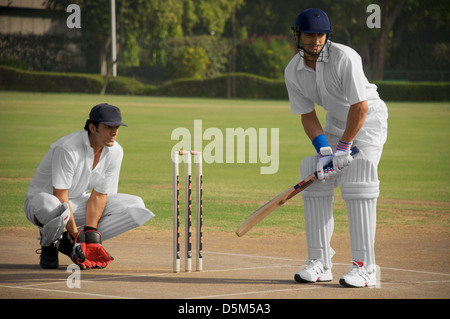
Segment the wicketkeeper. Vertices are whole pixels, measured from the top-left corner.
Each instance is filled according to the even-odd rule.
[[[143,200],[137,196],[117,193],[121,165],[123,157],[123,148],[116,142],[119,126],[126,126],[122,121],[121,112],[117,107],[105,103],[93,106],[83,131],[73,133],[63,137],[53,143],[38,167],[26,193],[25,210],[27,218],[39,228],[41,249],[40,264],[41,268],[55,268],[59,266],[58,251],[69,256],[81,269],[104,268],[114,259],[102,246],[103,241],[143,224],[155,216],[145,206]]]
[[[316,154],[302,159],[300,170],[302,180],[317,170],[320,181],[314,184],[301,193],[303,198],[308,252],[308,258],[305,269],[295,273],[295,279],[300,282],[332,281],[332,259],[335,251],[329,246],[334,227],[333,212],[334,189],[340,185],[342,196],[347,206],[353,264],[349,273],[340,278],[340,285],[352,287],[362,287],[376,285],[376,270],[374,246],[376,223],[376,207],[379,194],[379,182],[377,174],[377,168],[387,136],[387,107],[380,98],[375,85],[369,83],[363,71],[362,60],[358,53],[349,47],[331,42],[329,38],[332,30],[328,16],[321,9],[306,9],[297,17],[293,30],[299,51],[285,69],[285,77],[292,113],[301,116],[301,121],[305,132],[316,149]],[[326,111],[326,119],[323,128],[315,112],[315,104],[322,106]],[[359,147],[360,153],[353,160],[350,149],[352,145]],[[333,168],[324,171],[323,167],[332,160]]]

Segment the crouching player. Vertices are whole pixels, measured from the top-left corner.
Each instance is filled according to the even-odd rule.
[[[24,208],[27,218],[39,228],[41,249],[40,264],[41,268],[55,268],[59,267],[58,251],[68,256],[82,269],[105,268],[114,258],[103,248],[103,241],[144,224],[154,216],[152,212],[146,208],[142,199],[138,196],[117,193],[120,171],[123,155],[123,149],[116,140],[120,126],[124,126],[119,108],[105,103],[94,106],[91,110],[83,131],[75,132],[61,138],[53,143],[38,167],[27,191]]]

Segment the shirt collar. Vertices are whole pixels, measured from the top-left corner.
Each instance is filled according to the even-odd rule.
[[[83,131],[82,138],[84,146],[85,144],[86,149],[92,148],[91,147],[89,139],[88,134],[88,132],[87,131]]]
[[[83,131],[82,137],[83,143],[84,145],[86,150],[92,150],[92,149],[88,135],[88,133],[87,131]],[[100,157],[103,157],[103,155],[109,153],[110,151],[110,147],[104,146],[102,150],[102,156]]]

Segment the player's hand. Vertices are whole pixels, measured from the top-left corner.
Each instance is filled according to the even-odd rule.
[[[318,179],[324,182],[325,180],[333,178],[336,174],[336,173],[332,165],[328,167],[325,166],[333,161],[333,157],[334,157],[332,149],[328,146],[329,147],[324,147],[320,148],[319,157],[320,155],[317,165],[317,173]]]
[[[338,172],[344,168],[349,166],[353,159],[351,155],[351,151],[350,149],[351,143],[347,143],[340,141],[336,149],[333,160],[333,166],[336,172]]]
[[[347,151],[336,151],[336,152],[333,159],[333,165],[335,172],[339,172],[344,168],[349,166],[353,159],[351,155],[351,150]]]
[[[105,268],[108,264],[115,259],[106,251],[102,245],[101,234],[97,231],[91,230],[84,232],[82,229],[77,236],[72,254],[72,260],[83,270],[94,268]]]

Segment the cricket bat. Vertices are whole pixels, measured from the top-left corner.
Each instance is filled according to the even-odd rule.
[[[271,200],[259,208],[251,214],[237,230],[236,233],[237,236],[241,237],[245,234],[252,228],[266,217],[276,209],[281,206],[287,201],[308,187],[313,183],[318,180],[317,172],[315,172],[305,179],[294,185]],[[351,149],[353,156],[359,152],[356,146]],[[333,165],[331,161],[330,163],[323,168],[331,167]]]

